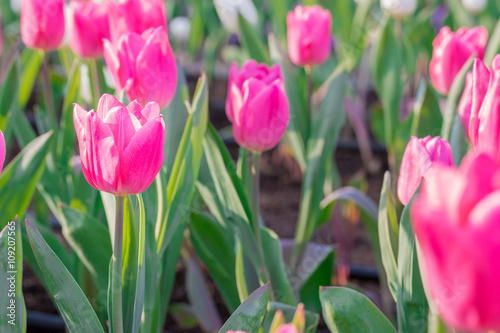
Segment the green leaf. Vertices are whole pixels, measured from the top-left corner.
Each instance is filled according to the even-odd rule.
[[[178,225],[183,224],[187,215],[187,208],[193,197],[203,154],[203,140],[206,131],[208,118],[208,94],[206,76],[202,75],[198,82],[186,127],[178,150],[172,171],[168,182],[165,206],[168,210],[162,222],[157,224],[156,236],[157,242],[157,252],[161,255],[166,249],[176,230]]]
[[[374,85],[383,107],[384,115],[384,122],[385,144],[390,148],[394,144],[400,116],[400,106],[403,87],[401,75],[404,64],[404,58],[402,48],[395,35],[395,30],[392,19],[388,17],[385,21],[377,41],[374,47],[371,62],[371,70]]]
[[[192,213],[189,225],[191,240],[198,255],[207,267],[212,278],[220,291],[229,311],[234,312],[240,303],[235,277],[235,267],[236,257],[234,253],[234,238],[231,230],[222,226],[218,223],[209,215],[202,213]]]
[[[225,333],[230,330],[252,332],[258,332],[264,317],[267,311],[267,308],[270,297],[270,283],[268,283],[256,290],[244,301],[230,317],[219,331],[219,333]]]
[[[440,110],[438,98],[432,88],[422,79],[419,83],[417,90],[413,112],[413,117],[411,127],[411,135],[421,138],[428,136],[426,135],[436,136],[442,127],[443,121],[443,116]]]
[[[454,161],[455,166],[459,166],[464,156],[467,154],[468,146],[464,132],[463,125],[460,117],[457,112],[454,118],[454,120],[451,131],[450,138],[449,142],[452,150]]]
[[[38,76],[42,63],[44,55],[42,51],[25,48],[21,55],[21,66],[22,70],[21,74],[20,85],[18,100],[19,109],[24,110],[32,93],[34,85]]]
[[[398,268],[397,309],[398,325],[400,333],[413,333],[426,332],[429,307],[422,283],[417,256],[415,237],[412,229],[410,217],[410,209],[412,201],[403,209],[400,225],[399,237]]]
[[[24,148],[21,152],[2,172],[0,176],[0,215],[2,219],[0,222],[0,227],[4,227],[9,221],[13,220],[16,215],[23,216],[30,203],[38,182],[42,176],[45,166],[45,159],[50,147],[53,133],[49,132],[37,138]]]
[[[9,139],[11,136],[12,126],[10,126],[13,114],[18,113],[17,99],[19,84],[20,69],[19,68],[19,60],[13,60],[12,64],[5,80],[2,84],[1,88],[0,103],[0,129],[3,133],[5,137],[7,142],[7,146],[9,146]]]
[[[23,264],[23,252],[21,230],[18,218],[8,224],[0,233],[0,278],[2,282],[0,285],[0,294],[3,295],[0,299],[0,306],[5,313],[0,317],[0,331],[7,333],[26,332],[26,312],[22,290]]]
[[[286,323],[291,323],[294,317],[297,308],[293,306],[288,305],[276,302],[270,302],[270,308],[266,314],[262,326],[264,332],[269,332],[270,327],[275,315],[278,310],[282,311]],[[305,310],[305,333],[312,333],[316,332],[316,329],[319,322],[319,314]]]
[[[321,103],[319,109],[314,113],[311,133],[307,146],[307,165],[304,177],[298,221],[295,237],[296,245],[292,254],[292,268],[298,264],[300,257],[312,235],[317,225],[320,213],[320,203],[323,198],[323,191],[327,173],[340,131],[345,120],[345,114],[343,108],[343,103],[346,84],[346,76],[344,71],[340,70],[335,72],[327,83],[327,88],[325,96]]]
[[[443,126],[441,132],[441,138],[448,141],[450,139],[451,131],[458,105],[460,100],[462,96],[465,85],[466,75],[468,73],[472,66],[475,55],[472,55],[469,59],[463,66],[460,71],[455,78],[451,87],[446,101],[446,105],[444,113],[444,117]]]
[[[378,231],[383,265],[386,273],[389,289],[395,301],[397,301],[398,269],[397,265],[398,243],[398,236],[399,230],[396,212],[391,192],[391,181],[390,172],[386,171],[380,198],[378,221]]]
[[[30,243],[41,271],[42,271],[45,282],[56,305],[70,332],[104,332],[98,318],[85,295],[75,280],[43,239],[37,229],[26,219],[26,227]]]
[[[457,27],[471,27],[475,26],[474,21],[467,11],[465,9],[462,4],[463,3],[459,0],[447,0],[444,2],[446,2],[454,19],[456,28]]]
[[[489,39],[489,40],[483,59],[484,63],[488,66],[492,63],[495,56],[499,53],[500,53],[500,19],[495,26],[494,30]]]
[[[238,18],[240,34],[241,41],[244,48],[248,53],[251,59],[255,59],[258,63],[265,63],[269,65],[271,63],[269,54],[267,49],[261,39],[256,32],[251,24],[240,14],[238,14]]]
[[[260,228],[263,249],[265,262],[270,277],[273,296],[275,297],[272,298],[278,302],[293,306],[297,304],[292,288],[288,279],[287,268],[283,260],[282,250],[279,238],[275,232],[267,228]]]
[[[325,287],[320,289],[320,297],[323,309],[323,316],[328,327],[332,333],[357,333],[361,332],[368,333],[379,333],[381,332],[388,333],[396,331],[390,322],[367,297],[358,292],[348,288],[332,287]]]

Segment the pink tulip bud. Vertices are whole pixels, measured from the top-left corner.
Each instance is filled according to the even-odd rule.
[[[466,156],[458,170],[437,165],[426,177],[420,193],[411,208],[412,223],[421,251],[421,263],[423,280],[442,319],[451,327],[461,331],[474,332],[496,331],[500,330],[500,274],[500,269],[496,263],[500,255],[500,164],[485,153],[474,152]]]
[[[454,166],[452,151],[448,142],[438,137],[431,138],[429,135],[426,138],[420,139],[412,137],[405,150],[402,161],[398,183],[397,191],[399,200],[402,204],[407,205],[418,188],[422,179],[426,177],[426,175],[435,165],[440,164],[447,166]]]
[[[287,18],[287,28],[288,50],[291,61],[298,66],[305,66],[320,65],[328,59],[332,49],[332,40],[331,36],[332,26],[332,17],[330,11],[324,9],[317,5],[308,7],[303,7],[299,5],[293,11],[288,13]]]
[[[122,0],[117,3],[113,0],[108,0],[109,10],[109,20],[111,32],[111,39],[115,45],[123,34],[132,32],[140,34],[151,28],[163,27],[167,29],[165,9],[163,0]]]
[[[482,59],[484,54],[488,38],[488,31],[483,27],[476,27],[469,30],[466,28],[461,28],[454,34],[449,27],[443,27],[433,42],[433,53],[429,69],[429,74],[434,87],[440,94],[447,95],[456,76],[463,66],[472,55],[476,53],[476,57]]]
[[[471,108],[469,130],[469,136],[472,146],[476,149],[480,149],[488,151],[496,157],[500,159],[500,54],[494,58],[491,68],[491,73],[481,60],[476,59],[474,65],[472,75]]]
[[[60,45],[63,39],[65,31],[64,0],[23,0],[21,10],[21,36],[24,43],[28,48],[46,50],[57,49]]]
[[[144,104],[153,101],[159,104],[162,109],[170,103],[175,93],[177,82],[177,67],[173,52],[170,45],[167,33],[164,27],[146,30],[142,35],[135,33],[127,33],[122,36],[116,46],[106,39],[104,43],[104,52],[105,60],[116,87],[118,94],[125,92],[129,100],[137,99],[139,103]]]
[[[289,119],[289,106],[279,65],[273,65],[270,70],[266,65],[259,65],[253,59],[246,62],[239,71],[235,62],[231,67],[229,75],[228,94],[226,102],[226,113],[233,126],[234,138],[240,146],[255,152],[261,152],[271,149],[277,145],[286,130]]]
[[[5,160],[6,154],[6,148],[5,139],[3,134],[1,130],[0,131],[0,174],[1,174]]]
[[[135,100],[126,107],[111,95],[103,95],[99,102],[97,112],[87,112],[77,104],[74,105],[74,123],[78,139],[83,173],[90,185],[99,190],[122,196],[127,195],[141,193],[149,187],[161,168],[164,158],[163,149],[164,145],[165,127],[158,104],[152,102],[143,107]]]
[[[69,44],[72,50],[82,58],[101,58],[103,55],[103,39],[109,39],[110,35],[107,5],[90,1],[83,1],[77,0],[70,3],[72,22],[69,40]]]

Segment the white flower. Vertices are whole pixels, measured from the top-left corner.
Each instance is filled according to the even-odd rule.
[[[474,14],[480,13],[481,12],[486,8],[487,4],[487,0],[462,0],[462,3],[465,9]]]
[[[417,5],[417,0],[381,0],[381,7],[386,10],[390,12],[393,17],[400,19],[404,18],[411,15],[415,12]]]
[[[219,17],[221,21],[227,30],[233,33],[237,33],[239,29],[238,28],[238,13],[242,15],[250,24],[255,25],[258,19],[258,15],[257,10],[252,0],[214,0],[214,4]]]
[[[169,31],[174,38],[179,42],[185,42],[189,38],[190,32],[190,22],[188,18],[186,17],[180,16],[182,17],[175,17],[174,19],[170,20],[169,27]]]

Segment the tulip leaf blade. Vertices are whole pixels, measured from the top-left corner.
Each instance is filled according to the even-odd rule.
[[[18,95],[20,70],[19,67],[20,65],[18,60],[14,60],[2,85],[0,97],[0,130],[4,133],[7,148],[9,144],[11,136],[12,126],[10,126],[14,115],[18,114],[17,95]]]
[[[250,23],[239,13],[238,16],[238,22],[240,33],[241,40],[243,45],[245,49],[248,53],[250,57],[260,63],[271,64],[269,52],[260,38]]]
[[[319,292],[323,310],[323,316],[328,327],[332,333],[348,333],[369,332],[374,333],[385,332],[389,333],[392,332],[396,333],[396,330],[390,322],[366,296],[352,289],[339,287],[322,287]]]
[[[400,222],[399,241],[399,248],[397,261],[398,265],[397,305],[397,315],[399,332],[406,333],[413,333],[426,332],[429,308],[423,286],[418,262],[415,236],[412,229],[410,217],[410,209],[413,199],[404,208]]]
[[[256,290],[244,301],[230,317],[219,331],[219,333],[225,333],[230,330],[238,331],[237,330],[249,332],[258,332],[264,317],[267,311],[267,308],[270,297],[270,283],[267,283]]]
[[[5,333],[26,332],[26,312],[22,290],[23,264],[23,250],[21,230],[18,217],[6,226],[0,233],[0,278],[2,282],[0,285],[0,295],[4,295],[0,299],[0,306],[5,312],[0,318],[0,331]]]
[[[391,181],[390,172],[386,171],[384,178],[380,199],[378,221],[378,232],[383,266],[387,277],[387,282],[391,293],[395,301],[397,302],[398,271],[397,261],[398,249],[398,236],[399,230],[396,212],[390,189],[391,189]]]
[[[52,141],[53,131],[40,136],[27,145],[6,168],[5,167],[0,176],[0,215],[2,219],[0,223],[2,229],[8,222],[13,220],[16,215],[23,216],[31,201],[31,199],[36,189],[37,184],[42,176],[45,166],[45,158],[49,151]]]
[[[495,56],[499,53],[500,53],[500,22],[499,20],[495,26],[494,30],[489,39],[489,41],[484,55],[483,60],[485,64],[490,64],[492,63]]]
[[[39,266],[43,274],[45,282],[54,301],[69,330],[73,332],[84,332],[88,331],[95,332],[104,332],[97,316],[85,295],[71,274],[65,267],[43,238],[36,228],[26,219],[26,228],[29,240]]]
[[[21,55],[21,59],[22,69],[20,81],[20,88],[18,98],[18,104],[21,110],[24,110],[32,93],[34,85],[38,76],[43,61],[44,53],[39,50],[34,50],[29,48],[25,48]]]

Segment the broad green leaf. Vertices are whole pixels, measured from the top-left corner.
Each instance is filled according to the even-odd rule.
[[[297,304],[290,282],[287,275],[287,268],[283,260],[281,245],[277,234],[273,231],[267,228],[261,228],[260,230],[265,262],[270,277],[273,299],[278,302],[293,306]]]
[[[500,20],[498,20],[498,21],[493,32],[490,37],[489,40],[483,59],[484,62],[489,68],[495,56],[499,53],[500,53]]]
[[[413,333],[426,332],[429,307],[422,283],[417,256],[415,237],[412,229],[410,217],[410,209],[412,202],[411,200],[403,211],[400,223],[399,239],[398,266],[397,307],[397,312],[399,332],[404,333]]]
[[[264,321],[262,325],[264,332],[269,332],[270,327],[275,315],[278,310],[282,311],[286,323],[291,323],[294,317],[295,313],[297,309],[296,307],[276,302],[272,301],[274,302],[270,302],[270,307],[268,311],[265,316]],[[305,333],[315,333],[319,322],[319,314],[305,310]]]
[[[236,310],[240,303],[235,277],[235,267],[236,257],[234,253],[234,238],[229,228],[225,228],[218,223],[209,215],[202,213],[192,213],[189,225],[191,240],[198,255],[207,267],[211,276],[221,293],[230,312]]]
[[[307,146],[307,165],[303,183],[297,228],[295,236],[296,245],[292,254],[292,269],[299,263],[301,254],[305,249],[317,225],[320,213],[320,203],[323,198],[323,192],[328,165],[331,165],[331,160],[341,128],[345,120],[345,114],[343,108],[344,95],[346,86],[346,76],[344,70],[340,70],[335,72],[327,83],[327,88],[325,96],[313,117],[312,128]]]
[[[449,142],[452,149],[453,157],[455,166],[459,166],[464,156],[467,154],[468,146],[464,132],[463,125],[460,117],[457,112],[454,118],[454,120],[451,131]]]
[[[400,117],[400,106],[403,86],[401,76],[402,71],[404,64],[404,58],[402,48],[395,34],[395,30],[392,18],[386,18],[382,27],[374,48],[371,61],[371,70],[374,85],[382,104],[384,115],[384,122],[385,144],[390,148],[394,144]]]
[[[262,63],[270,64],[270,57],[267,49],[263,42],[254,29],[254,27],[240,14],[238,14],[238,18],[240,34],[241,41],[244,48],[248,53],[251,59],[255,59],[257,62]]]
[[[7,142],[7,148],[9,145],[10,139],[12,132],[12,126],[10,126],[13,114],[18,113],[17,98],[19,86],[19,75],[20,77],[19,60],[14,60],[7,75],[7,76],[1,86],[0,105],[0,129],[3,133]]]
[[[14,133],[20,147],[23,148],[27,146],[30,142],[34,140],[37,136],[35,132],[27,119],[25,114],[21,112],[17,112],[12,115],[12,122]]]
[[[0,305],[4,312],[0,319],[0,331],[4,333],[9,333],[26,332],[26,312],[22,290],[23,264],[23,253],[22,238],[19,220],[17,218],[8,224],[0,233],[0,278],[2,282],[0,285],[0,294],[3,295],[0,299]]]
[[[439,134],[441,128],[443,123],[443,117],[440,108],[438,99],[432,88],[422,79],[418,85],[413,111],[413,115],[411,127],[411,135],[421,138],[425,137],[429,135],[433,137]]]
[[[26,219],[26,227],[30,243],[41,271],[42,271],[45,282],[56,305],[70,332],[104,332],[97,316],[85,295],[75,280],[43,239],[41,235],[35,227]]]
[[[19,89],[18,104],[20,109],[24,110],[32,93],[34,85],[38,76],[42,63],[44,55],[42,51],[25,48],[22,53],[21,58],[21,67],[22,69]]]
[[[383,265],[386,273],[389,289],[395,301],[397,301],[398,269],[397,265],[398,243],[398,236],[399,230],[396,212],[391,192],[391,181],[390,172],[386,171],[380,198],[378,221],[378,231]]]
[[[449,92],[446,102],[446,107],[445,107],[443,124],[441,132],[441,138],[445,140],[450,140],[451,131],[458,105],[462,96],[465,85],[466,75],[472,67],[473,61],[475,56],[473,54],[469,59],[463,66],[460,71],[455,78]]]
[[[267,311],[267,308],[270,297],[270,283],[267,283],[253,292],[237,309],[230,317],[220,330],[219,333],[225,333],[230,330],[252,332],[258,332],[264,317]]]
[[[157,243],[157,252],[161,255],[165,250],[179,224],[183,224],[187,215],[187,209],[195,191],[196,180],[197,180],[203,154],[203,149],[202,145],[207,126],[208,116],[208,91],[206,77],[204,74],[198,82],[186,127],[179,147],[167,187],[166,206],[168,210],[166,215],[162,222],[157,225],[156,235]]]
[[[0,227],[4,227],[9,221],[13,220],[16,215],[23,216],[30,203],[38,182],[42,176],[45,166],[45,159],[51,145],[53,132],[49,132],[37,138],[24,148],[21,152],[2,172],[0,176],[0,215],[2,219],[0,222]]]
[[[323,310],[323,316],[328,327],[332,333],[357,333],[361,332],[368,333],[388,333],[397,332],[390,322],[384,315],[367,297],[360,293],[351,289],[336,287],[322,287],[319,292]]]

